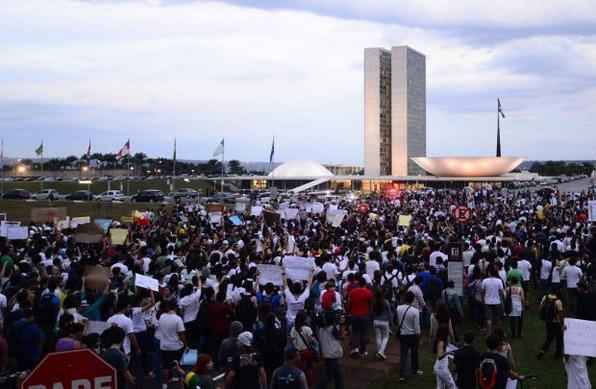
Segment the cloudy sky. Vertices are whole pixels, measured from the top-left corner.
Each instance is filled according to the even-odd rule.
[[[130,137],[134,153],[141,150],[152,156],[171,156],[173,138],[177,138],[179,158],[208,159],[222,137],[226,138],[226,159],[267,160],[273,135],[276,139],[276,160],[307,159],[340,163],[362,163],[363,123],[363,48],[409,45],[427,55],[428,149],[430,155],[493,155],[496,126],[496,98],[500,96],[507,117],[502,124],[504,154],[526,156],[532,159],[596,159],[596,14],[593,0],[506,0],[501,2],[472,0],[240,0],[218,1],[166,0],[23,0],[1,2],[0,11],[0,128],[7,156],[30,156],[43,137],[47,156],[84,153],[90,137],[95,151],[114,152]]]

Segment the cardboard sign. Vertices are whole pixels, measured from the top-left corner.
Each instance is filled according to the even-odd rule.
[[[271,226],[280,223],[281,217],[282,216],[278,213],[273,211],[264,210],[263,213],[264,218],[265,222],[268,226]]]
[[[158,280],[154,279],[154,278],[136,273],[135,274],[135,287],[148,289],[157,292],[159,291],[159,284]]]
[[[283,278],[282,276],[283,270],[280,266],[276,265],[264,264],[258,264],[257,266],[259,273],[259,281],[260,285],[266,285],[267,283],[271,283],[277,286],[283,286]]]
[[[591,357],[596,357],[596,337],[594,336],[596,333],[596,322],[584,320],[565,318],[564,322],[565,326],[564,337],[564,346],[565,354],[570,355],[575,355]]]
[[[220,212],[223,213],[225,209],[225,208],[224,204],[216,203],[208,203],[206,207],[208,213]]]
[[[47,207],[43,208],[31,208],[31,221],[37,223],[52,223],[56,220],[62,220],[66,218],[67,214],[67,209],[64,207]]]
[[[263,207],[261,206],[254,206],[252,207],[251,208],[251,216],[253,216],[258,217],[262,215],[263,211]]]
[[[293,281],[309,280],[311,276],[312,272],[314,268],[314,261],[310,258],[294,256],[285,256],[282,262],[286,272],[287,278]]]
[[[111,240],[113,245],[124,245],[127,239],[128,235],[128,229],[119,228],[115,228],[110,230]]]
[[[79,225],[91,223],[91,218],[88,216],[84,216],[86,217],[75,217],[71,219],[70,224],[70,228],[77,228],[78,226]]]
[[[412,216],[410,215],[401,215],[399,216],[398,225],[400,226],[409,227],[412,219]]]

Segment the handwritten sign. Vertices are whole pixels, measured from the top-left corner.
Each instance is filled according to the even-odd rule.
[[[115,245],[124,245],[127,239],[128,233],[128,229],[119,228],[115,228],[110,230],[112,244]]]
[[[596,334],[596,322],[576,319],[565,318],[564,346],[565,354],[570,355],[575,355],[591,357],[596,357],[596,337],[593,335]]]
[[[73,217],[70,222],[70,228],[76,229],[78,226],[79,225],[91,223],[91,218],[88,216],[84,216],[86,217]]]
[[[283,259],[283,265],[285,269],[288,278],[294,281],[309,280],[311,276],[312,272],[314,268],[314,261],[310,258],[295,256],[285,256]]]
[[[274,285],[279,286],[283,285],[282,269],[279,265],[262,264],[258,264],[257,268],[259,272],[259,281],[260,285],[265,285],[271,283]]]
[[[401,215],[399,216],[398,225],[400,226],[409,227],[411,222],[412,216],[410,215]]]
[[[156,292],[159,291],[159,284],[158,280],[154,279],[154,278],[136,273],[135,274],[135,286],[139,288],[142,288],[151,290]]]
[[[29,232],[27,227],[23,227],[19,226],[9,225],[7,229],[7,233],[6,236],[8,240],[24,240],[28,239],[28,234]]]

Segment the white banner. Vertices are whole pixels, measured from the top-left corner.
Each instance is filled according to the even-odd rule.
[[[152,290],[153,291],[158,292],[159,290],[159,281],[151,277],[142,275],[137,273],[135,273],[135,287],[143,288]]]
[[[299,210],[295,208],[285,208],[282,212],[282,218],[286,220],[295,220],[297,217]]]
[[[23,227],[19,226],[9,225],[7,229],[7,233],[6,236],[8,240],[24,240],[28,239],[29,231],[28,232],[28,227]]]
[[[91,223],[91,218],[88,216],[84,216],[86,217],[75,217],[70,220],[70,228],[75,229],[79,225]]]
[[[285,256],[282,262],[288,279],[294,281],[309,280],[314,269],[314,262],[312,258],[301,257],[297,256]]]
[[[10,226],[14,227],[16,226],[20,226],[21,224],[21,222],[15,221],[1,221],[0,224],[0,237],[7,237],[7,231],[9,227]]]
[[[258,264],[257,266],[259,273],[259,281],[260,285],[266,285],[267,283],[271,283],[277,286],[283,286],[283,278],[282,276],[283,270],[280,266],[276,265],[266,264]]]
[[[596,322],[576,319],[565,318],[564,323],[565,327],[564,336],[564,349],[566,355],[575,355],[591,357],[596,357]]]

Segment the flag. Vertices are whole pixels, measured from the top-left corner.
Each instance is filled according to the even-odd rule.
[[[505,118],[505,114],[503,112],[502,107],[500,101],[500,99],[498,99],[498,113],[502,116],[500,117]]]
[[[86,159],[88,160],[90,159],[91,151],[91,141],[89,138],[89,142],[86,154]]]
[[[35,149],[35,153],[37,156],[41,156],[43,154],[44,150],[43,140],[42,139],[41,143],[38,148]]]
[[[130,153],[130,140],[127,140],[127,141],[124,145],[118,152],[116,156],[116,159],[119,160],[123,159],[124,157],[129,155]]]
[[[273,160],[275,148],[275,138],[273,138],[271,149],[270,155],[269,164],[271,164]]]
[[[223,155],[224,151],[224,140],[223,138],[215,150],[213,154],[213,157],[216,157],[220,155]]]

